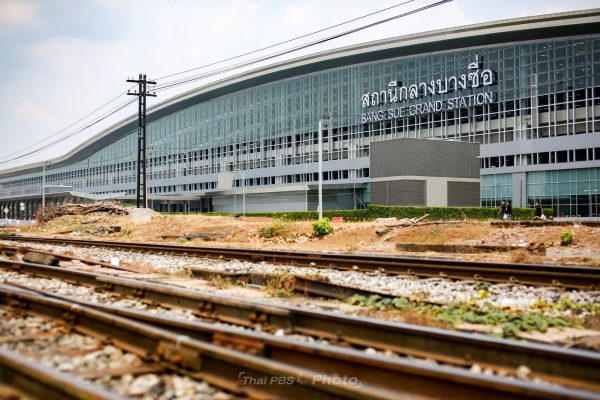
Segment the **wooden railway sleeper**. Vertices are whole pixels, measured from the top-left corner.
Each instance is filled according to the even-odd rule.
[[[265,346],[263,342],[259,340],[253,340],[248,338],[231,336],[222,332],[216,332],[213,336],[212,342],[217,345],[238,351],[246,353],[253,355],[264,355]]]
[[[61,315],[61,320],[65,322],[64,323],[67,328],[71,329],[76,325],[77,321],[77,314],[72,312],[66,312]]]
[[[180,345],[179,341],[172,343],[173,342],[160,341],[156,349],[156,354],[159,355],[162,360],[179,367],[183,368],[187,370],[198,371],[202,371],[202,365],[201,356],[195,351],[187,349]],[[182,337],[182,339],[187,339],[187,337]]]
[[[101,286],[98,288],[99,291],[104,290],[109,291],[114,293],[114,291],[115,287],[113,283],[109,282],[103,282],[99,285]]]
[[[28,305],[27,302],[12,299],[7,302],[7,307],[10,311],[13,314],[17,316],[21,316],[26,313],[28,309]]]
[[[16,262],[10,266],[12,269],[19,273],[22,273],[21,268],[22,270],[22,265],[20,264],[20,260],[15,260]]]
[[[249,313],[248,320],[253,324],[259,324],[265,326],[268,324],[269,320],[268,314],[264,312],[258,311],[257,312],[256,310]]]
[[[221,320],[220,315],[216,312],[214,303],[207,301],[198,301],[198,310],[192,312],[192,314],[203,319],[217,321]]]

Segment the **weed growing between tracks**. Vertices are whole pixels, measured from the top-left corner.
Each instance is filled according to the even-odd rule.
[[[214,276],[210,278],[209,283],[210,285],[215,287],[219,289],[223,289],[231,286],[237,284],[237,280],[236,282],[232,282],[232,280],[226,277],[221,276],[217,275],[214,275]]]
[[[436,305],[399,297],[394,298],[388,297],[355,295],[348,299],[348,303],[365,307],[377,311],[390,311],[395,310],[412,314],[416,312],[426,318],[430,318],[456,326],[463,323],[500,326],[503,331],[493,336],[508,337],[516,337],[521,333],[533,331],[546,332],[549,327],[581,327],[589,318],[596,319],[600,317],[600,306],[593,304],[576,304],[567,299],[552,305],[542,302],[535,303],[531,308],[535,312],[526,312],[518,310],[498,308],[487,302],[484,306],[466,303],[454,303],[446,305]],[[569,315],[554,316],[547,315],[543,312],[564,312]],[[480,288],[480,297],[485,299],[487,291],[484,284]],[[577,316],[583,313],[587,314],[583,321]]]
[[[267,292],[270,296],[275,297],[290,297],[294,295],[295,277],[291,274],[279,274],[273,276],[267,280],[266,286]]]

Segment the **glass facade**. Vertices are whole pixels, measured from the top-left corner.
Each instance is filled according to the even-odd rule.
[[[584,169],[550,171],[532,172],[527,174],[527,191],[529,204],[533,205],[538,200],[543,207],[553,208],[558,216],[585,216],[598,217],[599,208],[600,180],[600,168],[582,168]]]
[[[268,188],[317,183],[317,125],[323,115],[331,116],[332,126],[324,135],[324,180],[331,192],[335,186],[362,184],[367,187],[359,194],[361,203],[368,202],[369,167],[369,146],[371,142],[405,137],[467,141],[481,143],[481,206],[497,206],[502,199],[513,199],[513,173],[526,172],[526,198],[520,206],[531,206],[539,198],[545,207],[553,207],[561,215],[597,215],[595,194],[600,153],[600,34],[572,37],[483,46],[363,62],[301,75],[248,88],[197,103],[150,122],[148,126],[148,186],[150,195],[194,194],[219,196],[219,172],[233,173],[233,188]],[[131,132],[86,158],[66,166],[47,168],[46,181],[51,184],[72,186],[77,191],[96,194],[135,193],[137,132]],[[494,72],[493,85],[466,86],[464,90],[429,92],[426,84],[414,98],[383,102],[365,107],[361,99],[364,94],[388,90],[392,81],[404,87],[437,81],[455,77],[454,86],[458,89],[457,78],[469,73],[468,67],[476,60],[482,68]],[[41,170],[14,177],[0,178],[0,199],[40,193]],[[458,102],[458,97],[467,98],[467,105],[421,113],[398,115],[380,120],[365,120],[364,114],[372,115],[402,106],[407,111],[428,102]],[[538,140],[550,140],[551,150],[528,145]],[[493,100],[477,104],[478,95],[493,94]],[[572,142],[558,139],[578,136],[583,138]],[[556,171],[539,171],[546,166]]]
[[[481,190],[481,203],[483,207],[500,207],[502,199],[503,200],[513,201],[512,174],[493,174],[491,175],[486,175],[481,177],[481,182],[480,186]]]

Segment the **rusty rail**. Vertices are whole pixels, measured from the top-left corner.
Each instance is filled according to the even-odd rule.
[[[439,277],[450,279],[516,283],[537,286],[551,286],[575,289],[589,289],[600,288],[600,269],[588,267],[535,264],[521,264],[463,261],[459,260],[431,259],[365,254],[350,254],[272,250],[185,246],[145,242],[124,242],[38,237],[14,235],[1,235],[0,239],[19,241],[53,243],[86,246],[94,246],[191,256],[243,260],[254,262],[267,262],[271,263],[369,272],[380,271],[388,274],[430,278]]]
[[[330,376],[318,375],[305,368],[296,368],[285,363],[272,361],[212,344],[198,341],[191,338],[69,302],[40,296],[6,285],[0,285],[0,304],[19,311],[67,322],[76,331],[112,342],[117,346],[139,355],[142,359],[163,365],[166,370],[175,371],[200,379],[229,391],[236,395],[254,398],[273,398],[364,399],[388,399],[393,394],[366,384],[360,385],[354,382],[333,380]],[[260,382],[270,382],[275,384],[264,384]],[[253,380],[244,378],[253,376]]]
[[[564,349],[553,346],[518,342],[406,324],[350,316],[337,313],[317,311],[287,306],[278,306],[253,300],[215,294],[166,285],[139,281],[130,279],[6,260],[0,260],[0,268],[18,271],[36,276],[56,278],[138,298],[168,307],[191,310],[197,316],[223,322],[254,328],[258,323],[266,333],[283,328],[286,332],[304,334],[325,338],[331,341],[357,346],[391,350],[402,354],[434,359],[452,365],[469,365],[476,363],[482,366],[515,370],[522,365],[530,367],[535,376],[573,386],[600,390],[600,354],[593,352],[574,349]]]
[[[367,290],[335,284],[327,281],[310,278],[300,275],[289,275],[290,281],[290,289],[304,295],[309,295],[341,300],[345,300],[354,295],[369,296],[376,295],[382,297],[395,297],[388,293]],[[215,277],[223,278],[233,282],[238,282],[249,283],[261,286],[267,286],[270,279],[276,279],[279,275],[275,274],[244,272],[242,273],[193,268],[191,268],[192,275],[204,279],[211,279]]]
[[[4,399],[16,399],[27,398],[45,400],[124,400],[124,398],[101,388],[66,374],[60,373],[13,352],[0,349],[0,397]],[[10,388],[10,393],[3,397],[2,387]]]
[[[316,386],[324,392],[324,386],[340,398],[403,398],[417,396],[424,398],[454,399],[475,398],[499,399],[512,398],[537,399],[600,399],[600,394],[581,390],[565,388],[473,374],[454,368],[442,366],[423,366],[412,362],[364,355],[352,350],[331,348],[317,345],[302,345],[290,340],[278,340],[279,346],[272,345],[277,340],[255,335],[254,344],[263,347],[259,354],[270,353],[270,363],[274,358],[284,368],[275,376],[272,369],[268,375],[264,370],[257,371],[266,375],[256,375],[256,371],[252,371],[252,376],[265,379],[269,387],[278,386],[277,381],[282,380],[291,386],[291,380],[300,380],[302,389],[308,389],[307,386]],[[210,375],[214,367],[203,365],[213,360],[203,360],[207,355],[189,354],[203,347],[203,343],[188,339],[187,333],[199,338],[198,325],[189,322],[177,321],[109,307],[104,314],[108,316],[119,310],[119,316],[125,315],[161,325],[163,329],[179,334],[177,345],[160,343],[156,347],[160,355],[165,355],[180,368],[210,370],[201,372],[201,376]],[[29,310],[35,309],[38,302],[25,293],[8,289],[0,284],[0,303],[3,295],[10,297],[12,306],[18,301],[26,304]],[[237,342],[229,336],[232,332],[222,335],[217,333],[216,341],[230,347],[247,348],[253,345],[251,340]],[[303,398],[309,391],[300,392],[297,387],[270,391],[287,398]],[[333,382],[342,375],[348,378],[349,384],[335,385],[321,385],[329,379]],[[44,315],[56,315],[58,312],[48,312],[48,298],[38,297],[44,309]],[[88,307],[71,305],[69,309],[79,311],[89,317]],[[251,369],[246,362],[238,365],[240,371]],[[114,328],[107,332],[102,327],[103,333],[113,335]],[[116,316],[116,322],[120,329],[123,325]],[[67,310],[58,304],[51,304],[55,307]],[[314,394],[324,395],[318,390],[313,390]],[[156,346],[144,346],[147,355],[148,349]],[[53,300],[65,304],[71,303],[66,301]],[[302,368],[296,368],[293,364],[301,364]],[[292,371],[300,375],[288,375]],[[239,388],[240,372],[237,376]],[[253,354],[259,350],[255,346]]]

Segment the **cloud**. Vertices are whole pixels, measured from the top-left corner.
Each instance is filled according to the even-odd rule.
[[[22,121],[29,121],[34,120],[41,126],[54,122],[54,119],[45,106],[24,98],[14,98],[10,105],[10,111],[14,114],[16,118]]]
[[[39,24],[39,20],[36,18],[37,10],[36,5],[30,2],[15,0],[2,0],[0,3],[0,30],[6,30],[16,28],[21,28]]]
[[[251,51],[396,4],[394,0],[380,0],[369,2],[362,0],[250,0],[216,1],[180,0],[171,3],[163,0],[147,0],[143,2],[115,0],[89,0],[85,2],[0,0],[0,33],[14,28],[0,45],[3,49],[3,65],[11,71],[0,75],[0,138],[6,138],[10,131],[12,149],[0,149],[0,154],[22,148],[61,129],[123,92],[129,87],[124,79],[142,73],[155,78],[192,68]],[[413,15],[398,19],[286,56],[290,58],[353,44],[495,19],[512,17],[522,8],[518,15],[527,15],[581,8],[578,0],[567,2],[545,0],[534,3],[506,0],[505,14],[490,13],[487,3],[476,0],[459,0]],[[337,28],[334,32],[340,32],[404,12],[429,2],[416,2]],[[202,80],[171,90],[158,93],[160,97],[149,99],[149,106],[165,100],[170,96],[205,84],[210,80]],[[332,30],[266,51],[269,53],[330,35]],[[80,142],[99,132],[104,125],[96,125],[74,140]],[[135,114],[136,109],[133,105],[119,117]],[[59,150],[64,154],[73,147],[65,143]],[[267,62],[272,64],[284,59],[278,58]],[[123,95],[121,101],[133,98]],[[222,79],[223,74],[212,79]],[[229,61],[227,65],[241,60]]]

